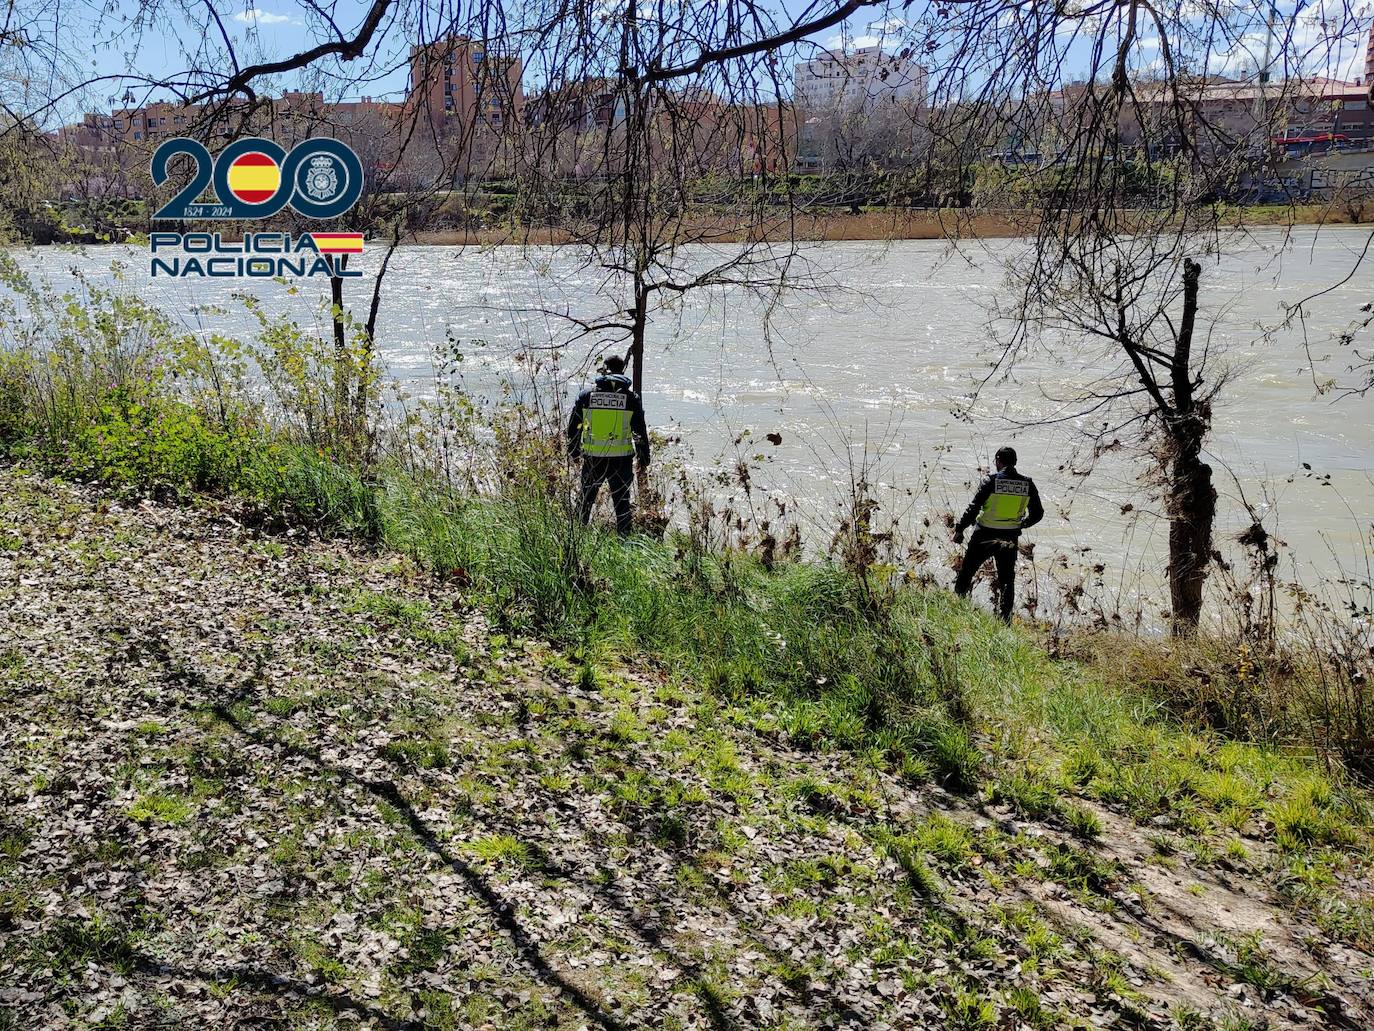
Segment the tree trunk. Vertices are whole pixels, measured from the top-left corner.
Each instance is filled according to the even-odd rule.
[[[1174,439],[1177,448],[1170,472],[1168,508],[1170,518],[1168,574],[1172,609],[1171,631],[1174,637],[1189,636],[1196,632],[1200,618],[1204,586],[1212,551],[1212,535],[1217,495],[1212,483],[1212,469],[1199,458],[1202,432],[1183,432],[1190,440]]]
[[[388,269],[390,261],[400,242],[401,224],[399,220],[394,225],[390,240],[374,282],[372,296],[367,319],[363,332],[364,351],[359,362],[360,376],[353,399],[352,412],[353,425],[357,427],[359,436],[365,438],[364,464],[369,464],[372,456],[373,434],[368,418],[369,390],[372,368],[376,350],[376,328],[379,315],[382,285]],[[336,325],[335,344],[339,346],[338,329]]]
[[[1197,401],[1191,366],[1191,345],[1197,311],[1201,265],[1192,259],[1183,260],[1183,306],[1171,366],[1172,407],[1165,415],[1169,445],[1168,464],[1169,563],[1168,570],[1172,609],[1171,630],[1174,637],[1194,634],[1200,621],[1203,591],[1212,551],[1212,535],[1217,495],[1213,486],[1211,467],[1201,460],[1202,445],[1210,426],[1209,404]]]
[[[335,408],[334,419],[340,439],[344,436],[350,412],[350,375],[343,307],[343,281],[341,277],[330,277],[334,353]]]
[[[635,304],[632,313],[632,339],[629,355],[631,366],[633,389],[643,397],[645,339],[647,328],[647,312],[649,292],[638,274],[635,289]],[[645,510],[653,502],[653,493],[648,480],[647,468],[636,459],[635,463],[637,510],[636,518],[641,528],[654,522],[653,518],[646,519],[650,514]]]
[[[648,290],[640,284],[636,284],[635,293],[635,303],[632,312],[632,339],[629,353],[632,369],[632,383],[634,390],[642,395],[643,389],[643,374],[644,348],[647,324]]]

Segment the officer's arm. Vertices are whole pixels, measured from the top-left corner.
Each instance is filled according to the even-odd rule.
[[[641,465],[648,466],[650,459],[650,444],[646,421],[641,399],[637,393],[631,393],[631,429],[635,439],[637,457]]]
[[[1029,481],[1029,501],[1027,514],[1021,525],[1024,529],[1033,526],[1043,518],[1044,512],[1041,500],[1037,489],[1033,481]]]
[[[981,484],[972,501],[963,514],[956,527],[956,532],[961,532],[975,523],[977,517],[993,490],[994,484],[994,478],[990,476]]]
[[[587,400],[585,391],[577,397],[570,416],[567,431],[567,443],[569,455],[573,457],[581,456],[581,428],[584,410]]]

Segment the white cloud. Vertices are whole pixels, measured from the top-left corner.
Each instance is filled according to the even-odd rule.
[[[248,8],[233,15],[234,20],[243,24],[258,26],[259,25],[271,25],[292,23],[293,19],[286,15],[277,14],[252,8]]]
[[[847,50],[871,47],[892,47],[902,41],[909,24],[904,18],[890,17],[867,24],[865,33],[854,35],[851,30],[846,30],[825,40],[824,45],[826,49],[835,52],[843,52]]]

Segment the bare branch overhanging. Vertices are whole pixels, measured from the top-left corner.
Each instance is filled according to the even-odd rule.
[[[229,133],[249,130],[289,74],[321,83],[336,97],[393,79],[410,54],[459,37],[517,54],[537,101],[563,115],[502,126],[500,141],[472,147],[483,128],[440,129],[408,108],[398,118],[399,153],[434,152],[428,176],[434,196],[480,174],[504,175],[514,184],[526,234],[560,221],[569,239],[640,274],[634,305],[682,285],[740,285],[735,257],[714,276],[677,267],[644,281],[647,267],[691,244],[719,245],[738,238],[789,243],[827,200],[875,192],[951,206],[963,217],[1020,193],[1033,262],[1020,276],[1027,306],[1050,303],[1063,285],[1061,270],[1101,258],[1120,234],[1155,236],[1173,258],[1220,246],[1213,199],[1263,161],[1254,144],[1270,135],[1262,110],[1247,128],[1209,121],[1208,92],[1259,34],[1270,40],[1254,76],[1272,80],[1253,103],[1277,112],[1321,85],[1307,73],[1328,71],[1363,28],[1351,3],[1331,4],[1273,27],[1257,4],[1102,0],[1072,7],[1021,0],[959,0],[930,4],[817,0],[796,11],[750,0],[654,6],[566,0],[428,2],[377,0],[363,7],[304,0],[283,7],[304,25],[312,44],[280,58],[225,30],[231,11],[213,0],[142,0],[125,27],[97,18],[112,38],[134,48],[142,34],[156,31],[181,37],[184,71],[127,80],[144,98],[162,90],[185,102],[203,104],[203,121]],[[785,173],[796,154],[799,112],[790,101],[789,63],[830,44],[826,36],[860,17],[882,17],[881,47],[930,65],[923,102],[880,119],[833,118],[833,174],[819,196],[802,198]],[[83,80],[61,38],[73,15],[53,0],[21,0],[8,8],[0,35],[0,69],[24,90],[0,131],[40,127],[34,119],[107,77]],[[615,116],[593,130],[565,124],[572,108],[586,105],[567,91],[605,81]],[[776,153],[782,166],[758,177],[721,164],[720,154],[745,145]],[[1023,151],[1028,140],[1039,141],[1038,163],[989,169],[988,154]],[[714,225],[680,217],[704,198],[727,198]],[[382,173],[378,193],[400,184],[407,162],[397,159]],[[703,104],[731,112],[716,125],[702,126]],[[176,30],[198,22],[219,28],[200,37]],[[900,156],[877,147],[896,134],[904,141]],[[762,178],[765,190],[746,201],[746,188]],[[568,220],[569,205],[591,208]]]

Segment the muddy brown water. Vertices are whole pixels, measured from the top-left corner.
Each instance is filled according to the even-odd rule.
[[[1101,457],[1090,476],[1076,451],[1092,419],[1060,420],[1063,397],[1113,365],[1101,349],[1072,338],[1022,354],[1009,375],[983,385],[970,419],[957,416],[995,353],[985,313],[991,299],[1008,291],[1000,261],[1022,244],[1012,241],[966,242],[957,254],[938,240],[834,242],[805,246],[801,254],[830,288],[787,295],[766,332],[761,307],[737,289],[706,290],[654,321],[644,399],[652,424],[682,439],[682,459],[703,472],[741,456],[764,456],[753,475],[753,504],[777,496],[820,542],[857,471],[864,468],[881,501],[913,531],[961,506],[997,444],[1012,442],[1046,498],[1047,520],[1034,530],[1037,580],[1046,603],[1095,564],[1104,569],[1089,595],[1159,616],[1166,527],[1139,481],[1143,460],[1127,446]],[[1214,375],[1224,369],[1230,378],[1218,402],[1209,457],[1216,472],[1223,542],[1249,523],[1242,497],[1260,511],[1285,546],[1285,566],[1313,585],[1347,573],[1367,577],[1373,502],[1371,398],[1319,393],[1316,383],[1350,379],[1351,350],[1335,341],[1374,297],[1374,259],[1357,268],[1368,229],[1256,230],[1204,265],[1201,319]],[[566,315],[588,316],[614,310],[621,295],[607,272],[569,248],[411,247],[398,251],[384,286],[378,342],[387,370],[414,394],[430,390],[435,352],[457,346],[464,385],[476,395],[496,400],[505,382],[552,399],[572,394],[584,371],[590,340],[575,340]],[[266,308],[325,331],[324,291],[312,280],[289,286],[273,281],[148,279],[146,252],[124,247],[17,250],[21,265],[64,289],[73,287],[72,269],[107,282],[112,260],[127,262],[123,288],[141,291],[196,331],[251,336],[255,323],[229,296],[233,290],[253,289]],[[379,256],[374,250],[356,263],[366,276],[348,284],[349,301],[362,311]],[[1301,321],[1283,327],[1284,306],[1321,290]],[[932,561],[948,557],[940,542]]]

